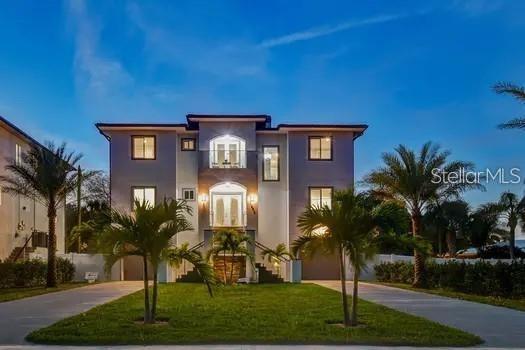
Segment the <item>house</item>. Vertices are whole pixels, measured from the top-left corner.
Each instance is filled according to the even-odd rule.
[[[47,233],[48,229],[47,208],[37,201],[23,196],[10,194],[0,191],[0,260],[18,260],[28,258],[31,252],[43,257],[47,257]],[[7,120],[0,116],[0,175],[6,175],[7,172],[5,168],[10,158],[20,162],[22,153],[26,151],[32,146],[45,147],[29,135]],[[65,211],[63,207],[58,209],[56,230],[57,242],[57,253],[63,253],[65,248]]]
[[[308,204],[330,204],[333,190],[354,184],[354,142],[366,129],[367,125],[297,124],[283,124],[273,127],[269,115],[206,115],[188,114],[186,124],[153,124],[97,123],[97,128],[109,140],[111,202],[112,208],[132,212],[134,198],[156,203],[167,197],[185,199],[193,209],[191,221],[196,231],[180,233],[177,237],[177,244],[187,242],[194,247],[204,249],[210,246],[214,230],[223,227],[243,228],[256,242],[255,254],[262,265],[259,249],[283,243],[289,246],[300,233],[296,225],[297,218]],[[303,279],[339,279],[339,270],[335,259],[319,257],[316,261],[303,261]],[[125,279],[140,279],[143,275],[139,259],[126,258],[123,274]],[[167,267],[165,279],[174,280],[173,272]],[[289,278],[287,269],[283,269],[283,278]],[[250,275],[248,262],[246,274]]]

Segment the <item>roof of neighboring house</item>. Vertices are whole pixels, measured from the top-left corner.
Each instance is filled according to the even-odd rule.
[[[148,129],[152,130],[159,129],[181,129],[185,131],[194,131],[199,129],[199,122],[214,122],[218,121],[223,122],[255,122],[257,132],[280,132],[308,130],[327,131],[354,131],[355,135],[354,139],[362,135],[369,125],[364,124],[280,124],[275,127],[271,127],[271,116],[263,114],[186,114],[187,123],[97,123],[96,126],[100,133],[108,138],[104,131],[119,129]]]
[[[12,132],[13,132],[28,142],[39,146],[47,149],[47,147],[43,145],[38,141],[29,135],[21,129],[12,123],[2,116],[0,114],[0,123],[2,124],[8,129]]]

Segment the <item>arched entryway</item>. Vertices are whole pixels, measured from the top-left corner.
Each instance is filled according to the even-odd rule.
[[[210,189],[210,227],[245,227],[247,219],[246,216],[246,188],[238,183],[225,182],[214,185]]]

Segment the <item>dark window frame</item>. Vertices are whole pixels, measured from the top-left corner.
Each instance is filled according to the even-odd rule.
[[[181,151],[196,151],[197,147],[196,138],[188,137],[183,137],[185,138],[181,138]],[[192,149],[186,148],[184,146],[184,142],[187,141],[191,141],[189,140],[193,141],[193,147]]]
[[[134,160],[156,160],[157,150],[157,140],[156,135],[131,135],[131,159]],[[137,157],[135,156],[134,147],[134,140],[137,138],[153,138],[153,144],[154,152],[153,158]]]
[[[312,206],[311,199],[311,190],[312,190],[319,189],[317,190],[330,189],[331,191],[331,203],[333,206],[334,194],[334,187],[332,186],[325,186],[319,185],[321,186],[309,186],[308,189],[308,207],[310,207]],[[322,197],[322,190],[321,192],[321,199]]]
[[[134,190],[137,189],[144,189],[142,190],[153,188],[154,190],[154,201],[156,202],[151,205],[155,206],[157,203],[157,188],[156,186],[148,185],[133,185],[135,186],[131,186],[130,200],[131,204],[131,212],[134,212],[135,210],[134,204],[135,200],[134,195]]]
[[[182,188],[181,191],[181,199],[185,200],[186,201],[196,201],[196,189],[194,188]],[[184,195],[185,191],[193,191],[193,199],[186,199]]]
[[[263,145],[262,148],[262,153],[263,157],[262,162],[262,181],[267,182],[279,182],[280,180],[280,173],[281,167],[280,165],[281,161],[280,150],[280,146],[278,145]],[[278,159],[277,166],[277,179],[265,179],[265,165],[264,154],[265,148],[277,148]]]
[[[318,136],[320,135],[311,135],[313,136],[308,136],[308,160],[313,161],[333,161],[333,147],[334,139],[332,135]],[[314,139],[319,139],[320,141],[324,138],[328,138],[326,137],[330,138],[330,158],[321,158],[322,150],[320,147],[320,158],[312,158],[311,155],[311,140]],[[320,146],[321,148],[321,144],[320,142]]]

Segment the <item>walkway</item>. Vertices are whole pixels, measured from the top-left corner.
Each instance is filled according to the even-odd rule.
[[[15,344],[22,344],[26,343],[24,339],[26,335],[33,331],[50,325],[62,319],[87,311],[93,307],[110,301],[142,289],[143,285],[143,281],[135,281],[131,282],[112,282],[104,283],[52,293],[32,297],[8,302],[0,303],[0,345]]]
[[[485,341],[484,346],[508,348],[515,347],[525,347],[525,312],[518,311],[506,308],[455,299],[379,285],[360,282],[359,287],[359,297],[406,313],[418,316],[477,335]],[[312,282],[334,290],[340,291],[340,281],[313,281]],[[347,290],[352,291],[352,282],[347,282]]]

